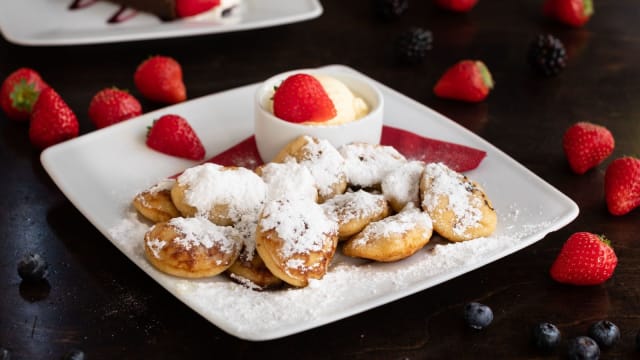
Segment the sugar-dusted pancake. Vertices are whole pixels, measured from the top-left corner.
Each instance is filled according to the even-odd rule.
[[[349,185],[353,187],[366,188],[374,188],[379,189],[380,184],[385,176],[392,170],[405,163],[407,159],[393,147],[384,145],[357,142],[343,145],[338,150],[345,160],[345,169]]]
[[[353,237],[344,244],[342,251],[347,256],[363,258],[383,262],[390,262],[400,260],[412,255],[428,243],[432,235],[432,224],[430,216],[418,208],[409,207],[399,213],[369,224],[358,234]]]
[[[336,222],[327,217],[320,205],[310,200],[300,199],[287,199],[270,200],[266,203],[259,221],[256,236],[256,245],[258,253],[269,270],[275,275],[287,283],[297,287],[307,286],[310,279],[321,279],[327,271],[336,249],[338,237],[338,228]]]
[[[225,167],[209,162],[186,169],[177,179],[176,184],[172,189],[171,194],[174,204],[184,217],[199,216],[205,216],[218,225],[231,225],[239,220],[244,216],[259,213],[266,199],[267,187],[263,180],[254,172],[248,169],[240,167]]]
[[[441,163],[426,164],[420,185],[422,201],[421,205],[424,210],[428,212],[433,220],[434,230],[443,237],[451,241],[462,241],[490,235],[495,230],[497,223],[497,215],[489,199],[481,186],[464,175],[453,170]]]
[[[399,212],[409,204],[415,207],[420,207],[420,191],[419,187],[420,181],[425,165],[423,161],[409,161],[392,170],[384,177],[381,183],[381,189],[384,196],[395,212]]]
[[[343,158],[334,146],[326,140],[307,136],[300,136],[284,147],[272,162],[280,162],[295,161],[307,167],[314,178],[318,189],[318,201],[323,202],[332,197],[345,191],[347,186],[347,178],[345,172],[345,163]]]
[[[132,204],[137,211],[143,216],[149,220],[155,223],[167,221],[172,218],[180,216],[181,214],[175,206],[171,198],[171,189],[175,183],[175,180],[171,179],[166,179],[137,194],[133,199]]]
[[[315,179],[307,167],[292,160],[282,163],[272,162],[262,165],[256,169],[256,173],[261,176],[264,181],[267,185],[267,198],[271,200],[286,197],[297,197],[306,198],[317,202],[318,194]]]
[[[238,257],[227,271],[231,279],[246,286],[256,290],[262,290],[279,286],[283,283],[281,279],[272,274],[258,254],[256,248],[256,234],[258,217],[258,213],[255,217],[245,217],[235,224],[233,226],[237,231],[242,241],[242,248]]]
[[[227,271],[232,280],[255,290],[263,290],[277,287],[283,284],[282,280],[274,275],[266,266],[261,257],[255,251],[253,255],[250,259],[243,257],[239,257],[231,266]]]
[[[379,220],[385,217],[389,214],[389,206],[383,195],[370,193],[363,190],[359,190],[354,192],[347,192],[336,196],[326,201],[322,206],[327,214],[331,217],[335,218],[339,227],[338,233],[340,239],[345,239],[361,231],[367,225],[371,222]]]
[[[205,218],[199,217],[186,218],[178,217],[165,222],[156,224],[149,229],[144,238],[145,255],[149,262],[160,271],[176,276],[190,278],[199,278],[213,276],[221,273],[230,267],[239,255],[241,245],[241,241],[232,227],[220,226],[216,225]]]

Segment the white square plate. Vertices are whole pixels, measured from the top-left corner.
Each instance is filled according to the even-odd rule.
[[[493,236],[459,243],[433,245],[397,263],[366,263],[337,255],[324,279],[313,281],[307,288],[260,292],[251,290],[220,276],[204,280],[181,279],[160,273],[144,259],[142,238],[149,225],[139,220],[130,204],[135,194],[161,179],[179,172],[197,163],[161,154],[146,147],[144,141],[147,126],[161,114],[176,113],[188,119],[205,144],[208,159],[252,135],[253,96],[258,84],[245,86],[167,107],[48,148],[41,155],[43,166],[68,199],[119,249],[153,279],[198,313],[226,332],[247,340],[266,340],[286,336],[350,316],[426,289],[513,253],[541,239],[547,234],[566,225],[578,215],[578,207],[573,201],[505,154],[478,136],[430,109],[379,83],[367,78],[380,88],[385,98],[385,124],[412,131],[420,135],[469,146],[486,151],[487,155],[478,168],[465,174],[483,185],[499,216],[499,224]],[[328,69],[366,76],[344,66],[332,64]]]
[[[321,15],[323,10],[318,0],[243,0],[239,9],[235,9],[230,19],[223,21],[200,19],[188,19],[164,22],[155,16],[139,12],[132,18],[118,24],[110,24],[106,21],[119,10],[119,5],[102,1],[74,11],[68,9],[73,0],[27,0],[11,1],[0,1],[0,29],[7,40],[20,45],[70,45],[104,43],[198,35],[253,29],[279,25],[312,19]]]

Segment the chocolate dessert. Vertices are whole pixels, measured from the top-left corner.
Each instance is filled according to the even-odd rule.
[[[173,20],[178,18],[176,11],[176,0],[107,0],[110,2],[129,7],[137,10],[154,14],[163,20]]]

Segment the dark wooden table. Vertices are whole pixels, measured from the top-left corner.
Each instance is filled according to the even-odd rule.
[[[382,22],[374,16],[368,0],[348,1],[324,0],[324,15],[310,21],[251,31],[173,39],[111,44],[58,47],[22,47],[0,39],[0,77],[24,65],[37,69],[63,97],[79,117],[83,134],[95,131],[87,116],[88,101],[101,88],[114,85],[134,90],[132,75],[137,64],[152,53],[173,56],[181,62],[190,99],[262,80],[284,70],[333,64],[346,64],[449,117],[492,143],[577,202],[581,212],[575,221],[521,251],[452,280],[373,310],[289,337],[265,342],[250,342],[231,337],[188,308],[139,270],[76,210],[47,175],[39,161],[39,153],[30,145],[25,124],[12,123],[0,114],[0,161],[2,165],[0,208],[0,345],[12,351],[12,359],[58,359],[71,348],[82,349],[90,359],[116,359],[239,358],[307,358],[382,359],[543,358],[531,346],[529,328],[539,321],[551,321],[559,326],[565,339],[584,334],[591,322],[607,318],[621,327],[622,342],[602,354],[604,358],[637,358],[634,340],[640,326],[640,209],[616,218],[608,213],[604,204],[603,181],[605,166],[618,156],[640,153],[640,13],[636,0],[597,0],[595,15],[585,27],[575,30],[542,18],[540,1],[483,1],[468,15],[443,12],[427,1],[411,1],[409,10],[396,22]],[[620,261],[613,278],[601,285],[581,288],[556,284],[547,273],[564,240],[576,230],[606,234],[612,241]],[[576,121],[590,121],[606,125],[616,137],[616,151],[602,165],[580,176],[570,172],[560,145],[564,130]],[[483,59],[495,77],[496,88],[485,102],[473,105],[437,99],[430,90],[445,67],[462,58]],[[566,43],[570,56],[568,68],[557,78],[542,79],[531,72],[525,59],[530,39],[541,32],[553,33]],[[423,64],[406,68],[393,63],[392,42],[401,31],[414,25],[433,31],[434,47]],[[29,252],[40,252],[50,264],[49,287],[35,288],[22,284],[15,268],[19,258]],[[489,328],[478,332],[465,327],[461,316],[464,303],[478,300],[491,306],[496,318]],[[142,101],[145,112],[160,106]],[[562,358],[564,346],[547,358]]]

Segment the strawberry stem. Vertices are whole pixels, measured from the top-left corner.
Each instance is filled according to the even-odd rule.
[[[592,0],[583,0],[583,10],[584,16],[588,17],[592,15],[594,13],[594,9]]]
[[[611,247],[611,242],[608,238],[607,239],[605,235],[598,235],[598,236],[600,240],[601,241],[608,246]]]
[[[476,65],[479,70],[484,83],[489,89],[493,88],[494,84],[494,82],[492,76],[490,72],[486,66],[482,61],[476,61]]]
[[[148,126],[147,125],[147,129],[146,136],[144,137],[148,138],[151,131],[153,127],[159,119],[154,119],[156,120],[153,120],[152,124]]]
[[[22,111],[31,112],[33,105],[36,101],[39,95],[39,91],[36,91],[35,87],[32,83],[28,83],[25,79],[21,79],[19,83],[15,85],[13,90],[10,94],[10,98],[12,102],[12,106],[16,109]]]

